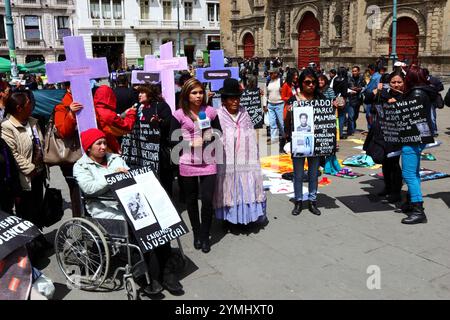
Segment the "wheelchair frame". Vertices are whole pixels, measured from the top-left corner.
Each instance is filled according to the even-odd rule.
[[[138,288],[133,278],[144,274],[148,285],[151,281],[142,251],[138,245],[130,243],[129,225],[126,220],[100,219],[89,217],[85,206],[85,201],[91,199],[109,201],[118,201],[114,198],[104,197],[91,197],[83,195],[74,177],[66,177],[67,181],[76,189],[75,193],[82,212],[78,213],[76,217],[64,222],[59,228],[55,236],[54,248],[58,264],[68,283],[72,288],[93,291],[99,288],[105,282],[114,283],[118,276],[119,272],[124,272],[123,281],[128,300],[137,300],[139,296]],[[109,273],[111,253],[115,257],[124,246],[126,248],[127,256],[127,262],[125,266],[116,268],[111,279],[106,281]],[[132,250],[138,251],[140,259],[136,264],[132,265]],[[179,238],[177,238],[178,246],[184,264],[186,260]],[[111,230],[118,227],[122,229],[120,234]]]

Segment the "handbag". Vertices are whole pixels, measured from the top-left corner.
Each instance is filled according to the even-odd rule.
[[[438,93],[436,98],[435,103],[436,108],[441,109],[443,109],[445,104],[444,105],[444,101],[441,94],[439,93]]]
[[[73,165],[82,155],[80,143],[77,130],[70,138],[62,138],[58,136],[56,128],[54,122],[54,112],[53,112],[46,129],[46,132],[44,142],[44,163],[50,166],[59,165]]]
[[[64,214],[63,205],[63,200],[61,190],[54,188],[50,188],[47,184],[41,210],[42,220],[45,227],[49,227],[61,220]]]
[[[336,96],[337,107],[340,111],[341,110],[345,109],[346,104],[346,100],[345,97],[339,96],[337,98]]]

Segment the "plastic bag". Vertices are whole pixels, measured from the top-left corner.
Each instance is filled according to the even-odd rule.
[[[41,276],[34,282],[32,287],[45,297],[50,300],[53,296],[55,291],[55,287],[52,281],[43,274],[41,274]]]
[[[270,127],[269,116],[268,112],[264,112],[264,123],[266,127]]]

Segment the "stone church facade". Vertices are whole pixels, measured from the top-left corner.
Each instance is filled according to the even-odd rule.
[[[355,64],[365,66],[379,58],[389,58],[391,51],[391,32],[393,16],[392,0],[300,0],[223,0],[221,4],[221,42],[227,56],[236,57],[269,57],[280,56],[289,66],[304,67],[310,62],[315,62],[326,70],[341,65],[349,67]],[[400,60],[417,63],[424,67],[428,67],[433,74],[450,76],[450,0],[398,0],[397,13],[397,55]]]

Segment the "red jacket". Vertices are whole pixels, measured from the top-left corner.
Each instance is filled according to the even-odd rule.
[[[105,85],[101,85],[96,91],[94,97],[94,104],[96,112],[98,128],[105,133],[108,147],[112,153],[120,153],[120,145],[117,140],[116,137],[122,136],[128,134],[133,128],[136,118],[136,110],[132,108],[126,114],[125,118],[123,119],[118,115],[116,113],[116,97],[112,89]]]
[[[287,111],[287,103],[289,99],[293,96],[292,87],[292,85],[286,82],[285,82],[282,87],[281,90],[281,97],[285,103],[283,113],[283,118],[286,119]]]
[[[57,130],[58,135],[62,138],[69,138],[73,136],[76,132],[77,126],[76,116],[71,112],[69,107],[73,100],[71,92],[67,91],[62,100],[60,104],[56,105],[54,111],[54,123]]]

